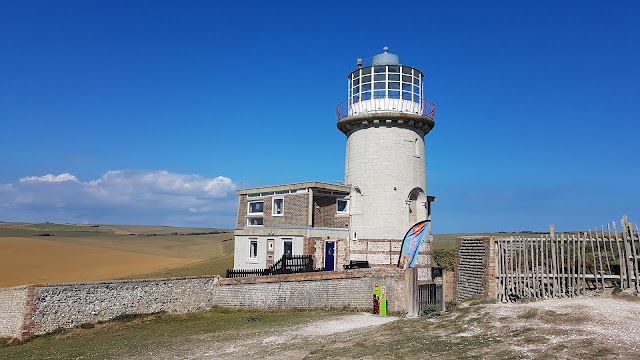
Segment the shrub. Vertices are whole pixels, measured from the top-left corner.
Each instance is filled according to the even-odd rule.
[[[437,265],[445,270],[452,271],[454,270],[455,262],[455,255],[456,253],[454,249],[438,249],[433,251],[433,255],[432,259]]]
[[[435,317],[441,315],[439,310],[438,309],[437,305],[431,304],[428,305],[427,304],[421,315],[430,318]]]

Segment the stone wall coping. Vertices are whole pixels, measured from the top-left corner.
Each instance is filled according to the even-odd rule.
[[[14,291],[27,289],[31,287],[31,285],[18,285],[20,286],[10,287],[4,288],[0,287],[0,292],[5,291]]]
[[[323,272],[325,271],[306,273],[288,274],[250,277],[240,278],[222,278],[218,281],[220,285],[244,284],[272,283],[281,282],[297,282],[308,281],[329,280],[358,278],[369,277],[378,275],[395,276],[404,276],[403,271],[399,269],[383,268],[371,268],[367,269],[356,269],[343,271]]]
[[[456,237],[456,240],[489,240],[493,238],[495,238],[495,236],[486,236],[482,235],[484,236],[466,236]]]
[[[351,188],[349,185],[332,184],[316,181],[308,181],[306,182],[296,183],[277,185],[246,189],[238,190],[237,189],[236,194],[240,195],[244,195],[254,193],[265,192],[278,191],[291,190],[301,188],[311,188],[324,190],[350,192]]]
[[[158,278],[132,279],[108,280],[103,280],[83,282],[72,282],[50,283],[39,283],[19,286],[18,288],[26,287],[27,288],[40,288],[51,287],[70,286],[93,285],[102,285],[134,283],[150,283],[155,282],[178,281],[182,280],[205,279],[210,279],[215,281],[221,278],[219,275],[213,275],[209,276],[202,276],[180,277]],[[1,287],[0,290],[4,290]],[[13,287],[8,289],[14,289]]]

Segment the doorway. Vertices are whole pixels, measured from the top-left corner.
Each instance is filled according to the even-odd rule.
[[[325,244],[324,265],[325,271],[334,271],[335,265],[334,267],[335,259],[335,242],[333,241],[326,241]]]
[[[283,254],[288,257],[291,257],[292,255],[292,241],[285,240],[284,243]]]

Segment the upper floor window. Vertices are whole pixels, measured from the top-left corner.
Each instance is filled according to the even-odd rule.
[[[283,211],[284,199],[282,198],[273,198],[272,201],[272,215],[275,216],[281,216],[283,215]]]
[[[253,201],[248,203],[248,214],[261,214],[263,213],[264,203],[263,201]]]
[[[349,212],[349,201],[347,200],[341,199],[337,199],[336,204],[336,209],[338,214],[348,214]]]

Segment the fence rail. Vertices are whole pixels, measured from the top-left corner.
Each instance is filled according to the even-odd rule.
[[[617,286],[623,289],[632,289],[640,293],[640,270],[639,265],[640,238],[637,225],[630,223],[623,217],[619,233],[615,223],[607,227],[577,234],[563,234],[557,235],[552,232],[539,238],[523,238],[515,237],[495,239],[495,257],[496,295],[499,301],[510,302],[523,298],[573,297],[583,295],[590,291],[602,291],[607,287]]]
[[[309,272],[315,271],[313,265],[313,259],[311,255],[305,255],[289,256],[285,255],[269,268],[261,269],[227,269],[226,274],[226,278],[232,278],[249,277],[273,275]]]

